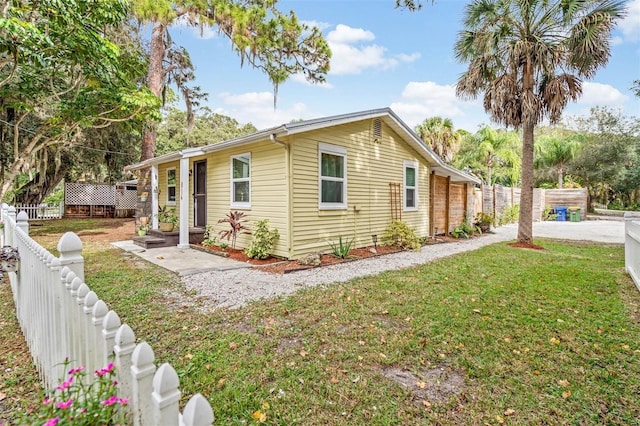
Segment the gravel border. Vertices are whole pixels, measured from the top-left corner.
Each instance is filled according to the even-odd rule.
[[[253,268],[247,268],[223,271],[213,271],[185,276],[182,280],[188,292],[195,291],[203,311],[209,311],[224,307],[235,309],[254,301],[289,295],[301,289],[341,282],[390,270],[395,270],[429,262],[459,253],[473,250],[496,243],[516,239],[517,224],[511,224],[496,229],[494,233],[477,238],[455,242],[423,246],[419,252],[408,251],[385,255],[282,275],[263,272]]]

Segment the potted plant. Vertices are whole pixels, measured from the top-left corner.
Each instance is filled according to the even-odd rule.
[[[138,229],[138,235],[141,236],[145,236],[147,233],[147,225],[140,225]]]
[[[175,208],[170,208],[165,205],[160,207],[159,211],[157,215],[159,224],[160,231],[165,232],[169,232],[173,231],[175,225],[178,221],[178,217],[175,212]]]

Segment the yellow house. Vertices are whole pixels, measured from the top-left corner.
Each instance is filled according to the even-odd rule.
[[[430,183],[432,175],[445,177],[452,182],[478,184],[479,180],[445,164],[390,108],[385,108],[285,124],[239,138],[171,153],[129,166],[129,170],[152,168],[152,209],[165,205],[174,206],[179,214],[179,247],[189,247],[189,228],[211,225],[216,233],[229,225],[217,223],[230,211],[244,211],[250,223],[269,218],[269,227],[278,229],[280,236],[272,254],[294,260],[313,251],[329,252],[329,242],[336,243],[340,237],[355,240],[354,247],[370,246],[374,235],[381,237],[392,220],[402,220],[414,229],[419,236],[428,236],[430,229]],[[251,235],[239,235],[237,245],[240,249],[250,243]]]

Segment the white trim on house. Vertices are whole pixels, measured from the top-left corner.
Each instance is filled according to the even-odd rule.
[[[272,136],[281,138],[297,134],[339,125],[352,123],[358,121],[379,118],[413,148],[426,160],[431,170],[438,175],[451,178],[452,182],[466,182],[481,185],[480,179],[465,173],[447,164],[424,143],[407,124],[402,121],[389,107],[364,111],[285,124],[267,129],[248,135],[201,147],[191,148],[167,154],[125,167],[126,171],[131,171],[144,168],[154,164],[160,164],[179,159],[184,156],[190,157],[223,150],[232,147],[237,148],[254,142],[270,140]]]
[[[166,193],[166,197],[165,204],[171,206],[175,206],[177,199],[177,186],[178,178],[177,171],[176,167],[171,167],[166,169],[166,178],[167,184]],[[174,182],[173,184],[169,184],[169,172],[173,170]],[[170,199],[170,189],[172,186],[174,190],[173,193],[173,200]]]
[[[419,180],[418,175],[419,171],[418,166],[418,162],[414,161],[404,160],[403,163],[403,211],[416,211],[419,209],[418,184]],[[414,185],[412,186],[407,185],[407,169],[414,169]],[[413,206],[408,206],[408,199],[407,194],[408,190],[413,190]]]
[[[230,207],[240,209],[250,209],[251,207],[251,153],[245,153],[241,154],[230,156]],[[246,163],[245,159],[248,159],[248,176],[237,178],[234,177],[234,160],[237,160]],[[247,182],[248,186],[245,200],[236,201],[235,196],[236,196],[235,185],[237,183],[244,183]]]
[[[318,143],[318,206],[320,210],[346,210],[348,205],[347,200],[347,171],[348,167],[347,162],[347,149],[344,147],[323,143]],[[343,161],[342,162],[343,170],[342,177],[324,176],[322,174],[322,155],[325,154],[342,157]],[[342,202],[323,202],[322,197],[322,185],[323,181],[330,182],[342,182]]]

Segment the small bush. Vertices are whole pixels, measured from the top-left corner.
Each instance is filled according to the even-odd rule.
[[[419,239],[412,228],[408,226],[406,222],[400,221],[393,221],[386,229],[382,240],[384,244],[391,245],[405,249],[410,249],[418,251],[421,247]]]
[[[505,225],[511,223],[517,222],[519,218],[519,214],[520,208],[519,204],[514,204],[514,205],[504,209],[500,216],[499,216],[497,221],[499,226]]]
[[[329,242],[330,248],[331,246],[333,256],[343,259],[347,257],[355,239],[353,237],[351,240],[343,242],[343,237],[339,235],[339,240],[338,244]]]
[[[217,245],[218,241],[216,236],[212,225],[207,224],[205,228],[205,232],[203,236],[202,246],[209,247]]]
[[[249,257],[256,259],[266,259],[271,255],[275,242],[279,237],[279,233],[277,229],[269,229],[268,223],[269,219],[264,219],[255,222],[252,241],[245,252]]]
[[[481,233],[483,232],[479,228],[472,224],[470,222],[467,218],[463,223],[457,226],[452,233],[453,238],[466,238],[464,239],[470,238],[473,234],[477,232]]]
[[[553,213],[552,215],[551,210],[552,210],[550,206],[548,205],[544,208],[542,220],[543,219],[545,221],[555,221],[557,217],[557,214]]]
[[[231,247],[235,250],[237,235],[241,233],[250,234],[247,227],[245,225],[246,220],[245,217],[245,212],[231,211],[227,213],[225,218],[219,220],[218,223],[228,223],[230,228],[230,229],[220,231],[219,234],[221,239],[226,239],[231,243]]]
[[[128,424],[122,406],[128,404],[128,399],[117,397],[116,378],[113,363],[111,363],[105,368],[95,371],[96,379],[89,385],[85,384],[84,378],[86,374],[83,367],[69,369],[66,377],[55,389],[48,392],[43,396],[42,404],[39,409],[22,418],[19,424],[42,424],[46,425],[67,424],[79,425],[114,424]],[[70,363],[67,359],[64,363],[64,370],[68,369]]]
[[[474,219],[474,225],[480,228],[484,232],[488,231],[492,225],[494,225],[495,220],[493,215],[483,212],[479,212]]]

